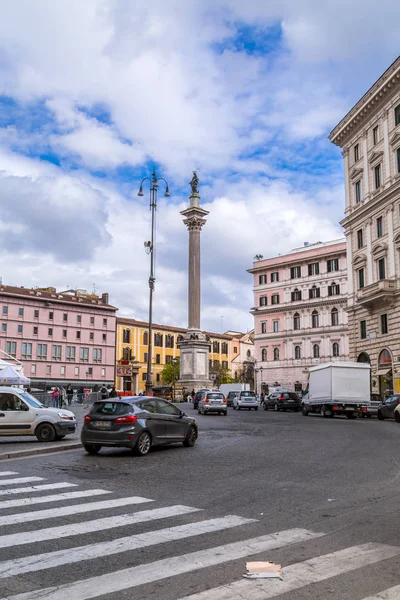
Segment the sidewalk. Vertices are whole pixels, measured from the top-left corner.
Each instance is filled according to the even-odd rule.
[[[75,434],[67,436],[64,440],[49,443],[43,442],[39,442],[35,436],[0,436],[0,461],[6,459],[23,457],[62,451],[81,447],[80,438],[80,432],[83,422],[83,417],[90,410],[84,405],[74,404],[65,408],[71,411],[76,415],[77,421],[77,430]]]

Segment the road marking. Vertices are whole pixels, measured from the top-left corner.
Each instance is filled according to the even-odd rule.
[[[179,556],[169,557],[165,559],[110,573],[69,584],[36,590],[8,597],[7,600],[37,600],[45,598],[45,600],[85,600],[113,593],[156,581],[238,559],[285,546],[323,536],[324,534],[302,529],[292,529],[220,546]]]
[[[248,581],[243,579],[233,583],[188,596],[179,600],[234,600],[247,596],[253,600],[266,600],[294,590],[352,571],[395,556],[400,555],[400,548],[376,543],[368,543],[363,545],[351,547],[345,549],[291,565],[283,568],[283,580],[268,579]]]
[[[369,597],[362,599],[365,600],[398,600],[400,597],[400,585],[393,587],[383,591],[373,596],[367,596]]]
[[[43,520],[81,513],[92,512],[90,511],[101,510],[134,504],[153,502],[149,499],[136,496],[82,504],[72,505],[51,509],[47,509],[39,511],[11,514],[12,515],[0,516],[0,525],[8,525],[32,521]],[[90,495],[90,490],[88,490],[86,495]]]
[[[10,471],[2,471],[4,472],[0,472],[0,477],[14,475],[18,475],[18,472]]]
[[[86,489],[85,491],[77,491],[38,497],[9,500],[0,502],[0,510],[8,508],[14,508],[24,506],[32,506],[30,505],[67,500],[75,499],[89,496]],[[98,489],[90,489],[90,496],[97,496],[112,493],[109,491]]]
[[[0,496],[4,496],[18,494],[27,493],[31,493],[50,490],[56,489],[60,489],[72,487],[78,487],[78,484],[74,484],[66,482],[61,482],[57,483],[32,486],[19,488],[15,488],[3,490],[0,490]]]
[[[82,522],[37,530],[17,533],[8,535],[0,536],[0,548],[11,547],[43,541],[84,534],[91,532],[102,531],[144,522],[178,516],[201,511],[202,509],[194,508],[182,505],[176,505],[168,507],[139,511],[138,512]]]
[[[23,477],[21,478],[10,479],[2,480],[0,478],[0,485],[11,485],[23,483],[26,483],[34,481],[41,481],[45,479],[41,477]]]
[[[64,565],[134,550],[160,544],[224,530],[255,522],[258,520],[244,518],[237,516],[226,516],[226,517],[213,519],[166,528],[107,541],[48,553],[38,554],[17,559],[10,560],[0,563],[0,579],[34,571],[35,572]]]

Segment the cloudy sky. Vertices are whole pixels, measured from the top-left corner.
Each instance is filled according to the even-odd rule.
[[[268,258],[308,242],[323,241],[342,236],[338,223],[344,210],[341,152],[330,144],[326,135],[398,55],[398,2],[387,0],[239,0],[0,0],[0,184],[1,278],[9,285],[71,287],[108,292],[121,314],[140,319],[147,319],[149,261],[142,244],[150,235],[148,196],[137,198],[139,182],[156,167],[158,174],[168,179],[172,198],[160,198],[157,216],[157,278],[154,310],[157,323],[187,324],[186,291],[187,234],[179,213],[186,205],[193,168],[198,170],[202,202],[210,214],[202,235],[202,326],[210,331],[251,329],[252,281],[246,270],[257,252]]]

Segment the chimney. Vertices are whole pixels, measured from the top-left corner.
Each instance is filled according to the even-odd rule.
[[[107,293],[103,293],[101,297],[103,303],[108,305],[109,303],[109,294]]]

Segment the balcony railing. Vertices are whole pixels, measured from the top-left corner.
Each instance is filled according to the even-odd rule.
[[[383,303],[391,301],[397,289],[397,282],[394,280],[385,279],[373,283],[359,290],[357,294],[357,298],[358,304],[367,308],[372,308],[377,305],[381,305]]]

